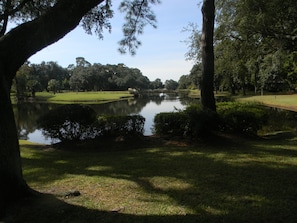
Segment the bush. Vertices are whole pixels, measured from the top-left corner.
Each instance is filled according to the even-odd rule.
[[[100,116],[96,125],[97,129],[98,132],[100,136],[121,136],[134,135],[132,136],[139,135],[143,135],[144,129],[145,118],[140,115],[117,116],[115,116],[107,115],[105,116]]]
[[[184,111],[165,113],[160,113],[155,116],[154,121],[154,129],[156,134],[165,135],[179,136],[196,137],[203,137],[208,135],[216,129],[217,125],[217,117],[216,113],[208,110],[203,110],[200,105],[189,105]]]
[[[185,135],[189,136],[190,137],[194,137],[198,136],[203,137],[210,135],[213,132],[217,130],[218,126],[218,120],[219,120],[217,115],[216,112],[209,110],[204,110],[200,104],[194,104],[187,107],[184,112],[186,115],[188,120],[187,125],[185,131]]]
[[[64,105],[52,110],[45,114],[40,117],[37,122],[38,123],[38,127],[42,129],[44,135],[54,139],[59,139],[60,141],[81,140],[89,138],[94,138],[95,134],[94,130],[92,126],[97,120],[96,113],[92,108],[85,106],[78,105],[74,104],[75,105]]]
[[[190,105],[183,111],[157,114],[154,119],[154,125],[155,133],[160,135],[183,136],[194,138],[197,137],[206,137],[217,130],[226,132],[237,133],[252,135],[256,135],[259,129],[261,129],[268,119],[268,115],[266,109],[261,104],[251,103],[227,102],[220,103],[217,103],[217,113],[209,110],[203,110],[200,105]]]
[[[163,135],[170,135],[179,136],[184,134],[186,126],[188,121],[185,113],[181,112],[165,112],[157,114],[154,118],[154,131],[156,134]]]
[[[260,104],[256,103],[251,103],[229,102],[222,103],[217,103],[217,111],[221,119],[220,128],[221,126],[221,131],[224,131],[236,133],[240,133],[252,135],[257,135],[258,130],[261,129],[268,119],[267,112],[264,107]]]

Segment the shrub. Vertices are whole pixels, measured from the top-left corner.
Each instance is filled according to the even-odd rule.
[[[154,131],[156,134],[163,135],[170,135],[179,136],[184,134],[186,126],[188,121],[185,113],[181,112],[165,112],[157,114],[154,118]]]
[[[265,109],[261,104],[255,103],[251,103],[229,102],[222,103],[217,103],[217,111],[221,119],[220,127],[222,131],[226,131],[236,133],[242,133],[252,135],[257,135],[258,130],[262,128],[262,126],[266,123],[268,118],[267,113]]]
[[[187,107],[184,112],[186,114],[187,118],[187,125],[185,131],[185,135],[189,136],[190,137],[194,137],[198,136],[203,137],[210,135],[212,132],[217,130],[218,126],[218,120],[219,120],[217,115],[216,112],[209,110],[204,110],[200,104],[194,104]]]
[[[95,134],[94,130],[92,126],[95,121],[97,120],[96,116],[96,112],[92,108],[85,106],[78,105],[74,104],[75,105],[64,105],[52,110],[45,114],[40,117],[37,122],[38,123],[38,127],[42,129],[44,135],[54,139],[58,139],[62,141],[78,140],[82,140],[88,138],[94,138]]]
[[[96,125],[98,131],[100,136],[118,136],[137,135],[143,135],[144,129],[145,118],[140,115],[117,116],[115,115],[107,115],[105,116],[100,116]]]
[[[179,136],[196,137],[203,137],[210,134],[212,131],[216,130],[217,122],[217,117],[216,113],[208,110],[203,110],[200,105],[189,105],[184,111],[165,113],[160,113],[155,116],[154,121],[154,129],[156,134],[165,135]]]

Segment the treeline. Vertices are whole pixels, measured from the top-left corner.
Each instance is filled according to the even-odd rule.
[[[216,21],[214,41],[215,61],[215,76],[214,85],[215,89],[219,89],[228,90],[232,93],[244,92],[251,90],[257,93],[268,91],[276,92],[281,91],[296,91],[297,85],[297,12],[296,1],[288,0],[290,1],[272,0],[268,1],[248,0],[226,0],[216,2]],[[187,28],[191,33],[189,44],[189,48],[188,57],[197,61],[190,74],[182,77],[179,82],[181,88],[189,88],[199,85],[201,74],[201,55],[199,41],[201,34],[197,27],[192,24]]]
[[[52,91],[55,93],[63,90],[80,91],[90,91],[113,90],[127,90],[131,88],[139,90],[152,89],[162,89],[166,87],[170,89],[177,88],[177,82],[171,80],[165,81],[165,85],[159,78],[151,82],[148,77],[144,76],[138,68],[130,68],[121,63],[116,65],[109,64],[105,65],[98,63],[91,64],[82,57],[76,57],[76,64],[69,65],[66,69],[55,62],[43,62],[40,64],[32,64],[28,62],[21,67],[17,73],[15,79],[12,90],[15,91],[18,97],[29,95],[34,95],[38,91]]]

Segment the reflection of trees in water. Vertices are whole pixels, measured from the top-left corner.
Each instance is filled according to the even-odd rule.
[[[198,99],[192,98],[188,98],[182,97],[184,98],[179,98],[180,102],[183,106],[187,106],[191,104],[200,104],[200,100]]]
[[[146,106],[151,102],[155,103],[160,105],[162,101],[167,100],[174,100],[179,99],[180,103],[184,106],[186,106],[192,103],[200,103],[198,99],[194,99],[181,97],[179,98],[171,96],[164,95],[161,97],[158,95],[154,95],[149,97],[142,97],[137,99],[131,100],[126,100],[109,103],[93,105],[89,105],[96,111],[98,115],[103,114],[118,115],[139,114],[143,109]],[[36,122],[39,117],[49,111],[56,107],[61,105],[54,104],[38,103],[20,103],[13,106],[15,117],[16,124],[18,131],[19,137],[23,139],[27,139],[29,134],[34,132],[37,128]],[[281,129],[285,129],[289,128],[291,129],[296,128],[297,117],[297,113],[293,112],[285,111],[277,109],[272,109],[269,113],[269,121],[265,127],[266,131],[273,131]]]
[[[155,103],[159,105],[165,100],[174,100],[178,99],[176,95],[165,95],[153,94],[155,95],[150,95],[131,100],[125,100],[108,103],[92,105],[88,105],[96,111],[98,115],[103,114],[118,115],[139,114],[147,104],[151,102]],[[29,134],[34,132],[37,128],[37,119],[42,115],[56,107],[61,105],[54,104],[40,103],[20,103],[13,106],[14,110],[16,123],[18,131],[19,137],[23,139],[27,139]],[[186,99],[180,98],[182,105],[189,105],[188,98]]]
[[[35,131],[37,127],[36,122],[39,116],[44,113],[48,111],[57,105],[41,103],[19,103],[15,105],[13,105],[13,108],[15,116],[15,120],[18,131],[18,133],[19,137],[23,139],[27,139],[29,134]]]
[[[133,100],[126,100],[113,102],[109,103],[93,105],[89,105],[97,112],[98,115],[108,114],[113,115],[120,115],[137,114],[144,108],[149,101],[150,100],[142,99],[137,99]]]

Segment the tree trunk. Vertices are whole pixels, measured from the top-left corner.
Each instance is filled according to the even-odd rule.
[[[204,109],[209,109],[216,112],[216,107],[214,95],[214,60],[213,39],[214,27],[215,9],[214,0],[204,0],[202,8],[203,22],[201,42],[202,48],[202,67],[201,90],[201,102]]]
[[[13,110],[11,105],[10,96],[10,88],[11,82],[5,79],[4,75],[0,75],[0,86],[0,147],[1,145],[0,154],[0,179],[1,183],[0,200],[0,216],[1,216],[6,204],[10,201],[14,200],[21,195],[25,195],[30,191],[27,185],[23,179],[21,165],[21,161],[16,127],[14,117]]]
[[[15,124],[13,111],[10,99],[10,90],[12,81],[15,76],[16,72],[27,59],[34,54],[45,47],[57,41],[77,26],[84,15],[92,8],[105,0],[60,0],[54,7],[50,9],[42,16],[33,21],[22,24],[0,38],[0,183],[0,215],[3,214],[3,209],[8,201],[13,201],[17,198],[21,197],[31,191],[24,180],[22,174],[20,153],[16,126]]]

